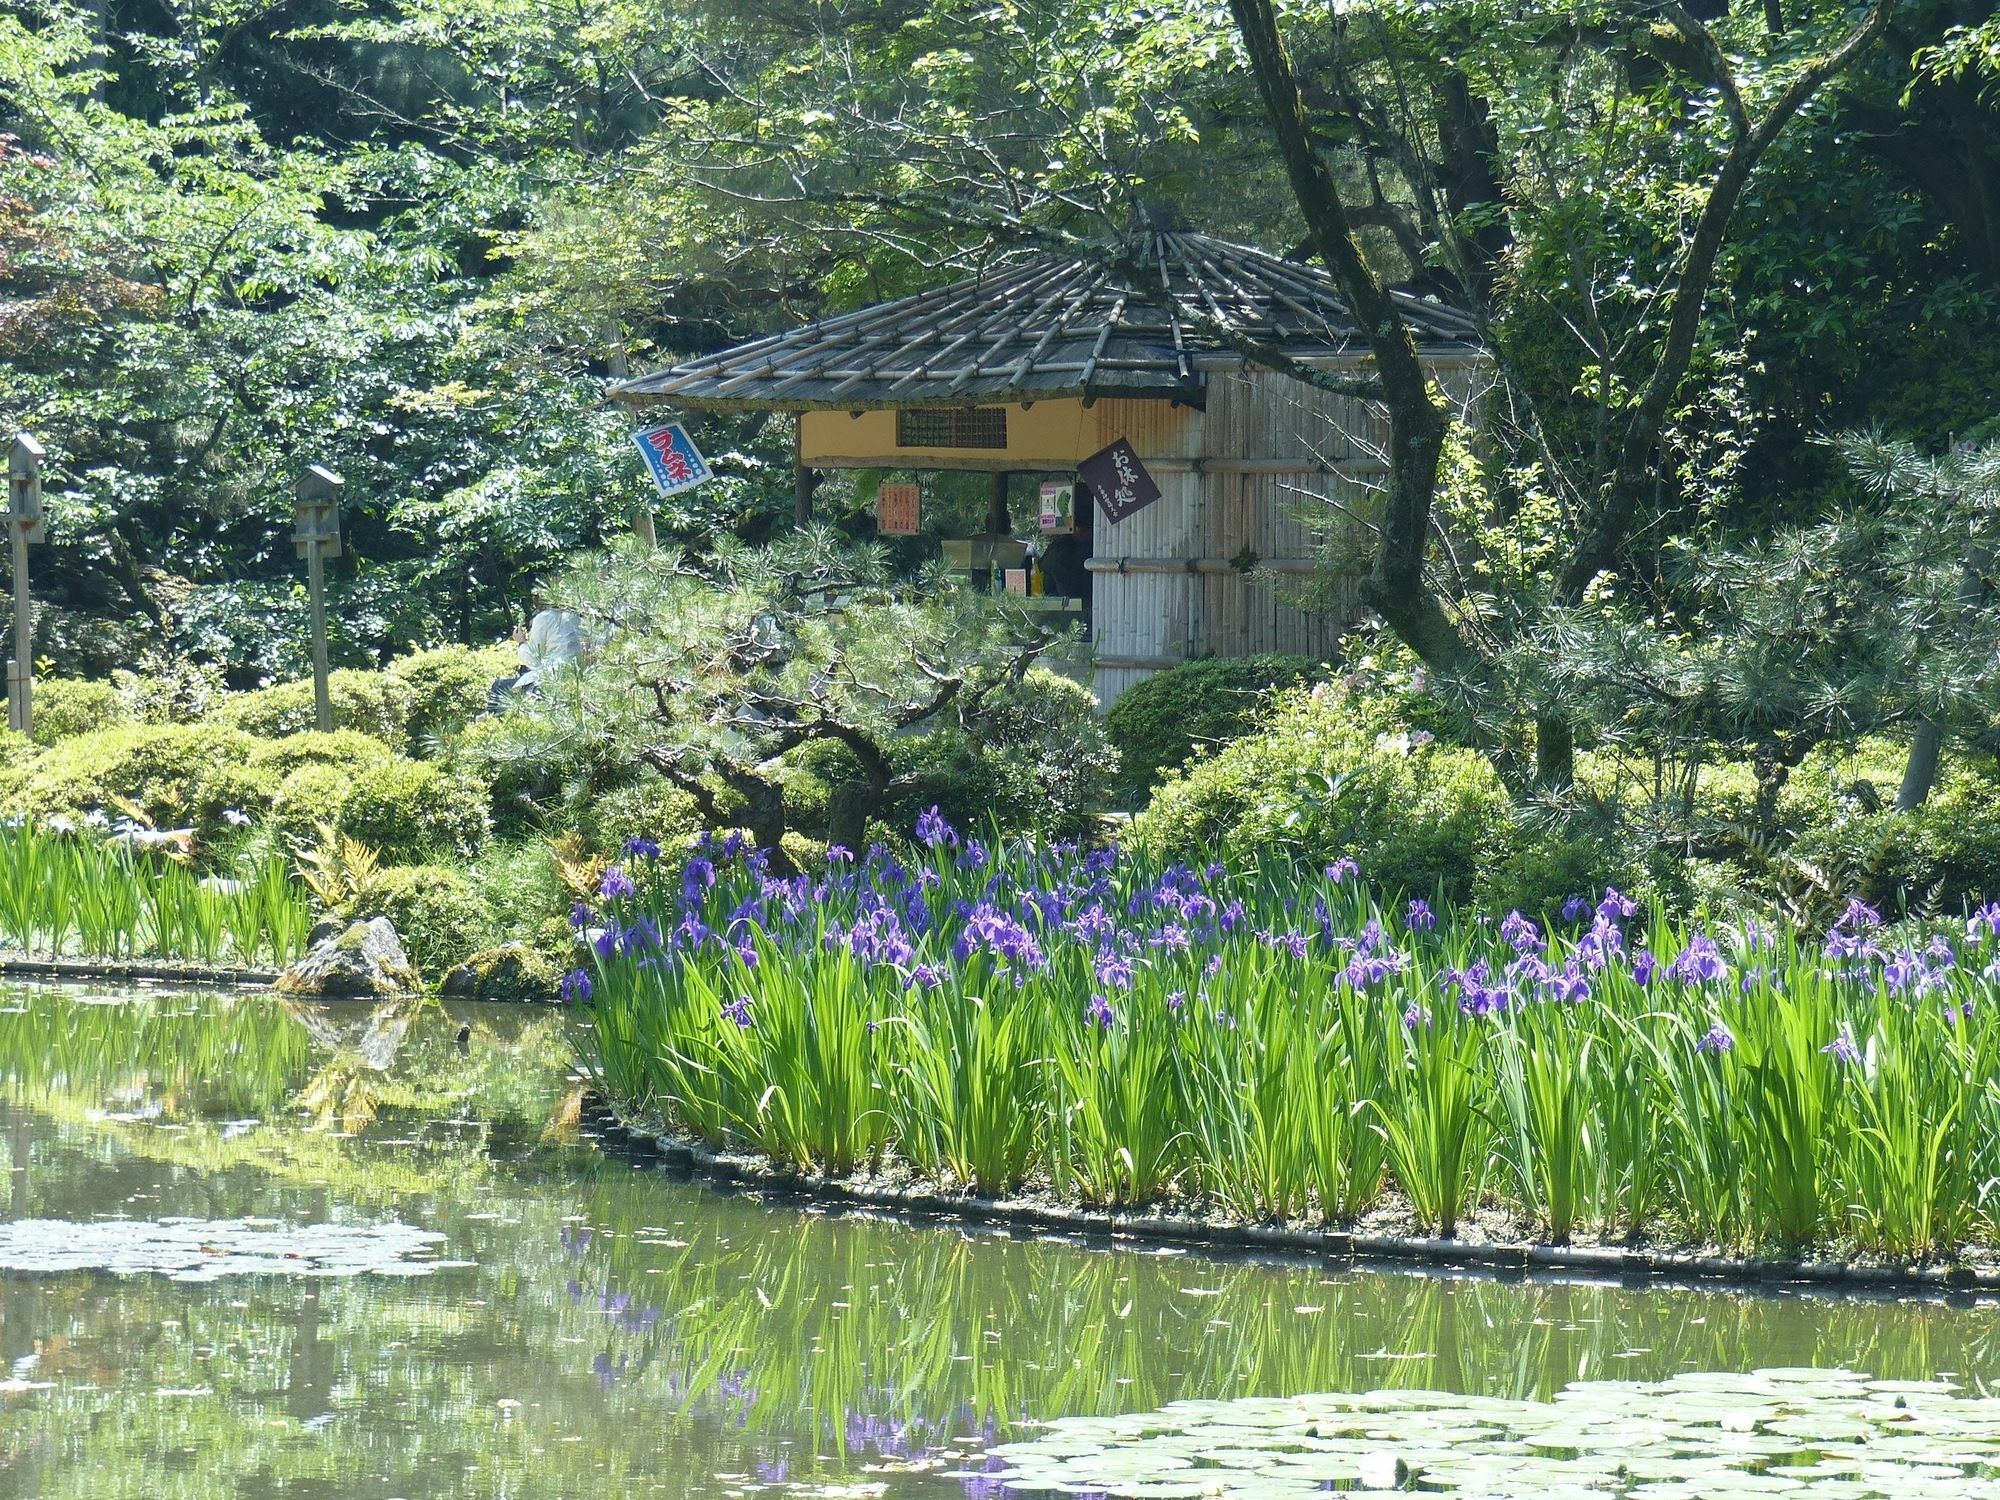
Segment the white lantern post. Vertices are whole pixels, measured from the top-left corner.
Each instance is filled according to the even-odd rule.
[[[325,608],[324,560],[341,554],[339,506],[344,479],[320,465],[310,465],[295,481],[295,544],[298,554],[307,560],[311,615],[316,724],[322,733],[332,728],[329,688]]]
[[[24,433],[16,436],[10,450],[8,467],[9,479],[8,516],[11,535],[14,607],[14,654],[8,665],[9,727],[25,736],[31,731],[33,665],[31,616],[27,560],[29,544],[44,540],[40,467],[45,451],[34,438]]]

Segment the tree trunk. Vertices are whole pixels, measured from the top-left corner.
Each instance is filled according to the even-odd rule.
[[[1907,758],[1905,770],[1895,801],[1896,811],[1911,811],[1925,804],[1935,784],[1940,767],[1943,736],[1941,725],[1931,720],[1925,720],[1917,726]]]

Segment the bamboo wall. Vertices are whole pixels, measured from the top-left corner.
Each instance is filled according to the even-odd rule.
[[[1263,652],[1329,653],[1358,610],[1351,581],[1335,576],[1315,584],[1315,609],[1287,602],[1285,583],[1302,584],[1316,568],[1315,516],[1354,533],[1372,511],[1384,470],[1387,424],[1364,404],[1271,372],[1224,367],[1209,370],[1205,413],[1171,408],[1164,403],[1104,401],[1094,407],[1097,447],[1127,437],[1160,485],[1162,498],[1115,525],[1098,516],[1093,540],[1095,681],[1101,704],[1107,708],[1125,689],[1169,664],[1205,655],[1239,656]],[[1473,399],[1477,366],[1440,366],[1434,368],[1441,387],[1462,403]]]

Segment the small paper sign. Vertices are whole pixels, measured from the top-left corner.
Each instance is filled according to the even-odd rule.
[[[878,536],[915,536],[920,530],[921,489],[917,483],[898,482],[880,484],[877,494],[876,514]]]
[[[661,494],[672,495],[700,485],[713,477],[712,472],[684,427],[678,423],[669,423],[637,432],[633,437]]]
[[[1075,532],[1075,484],[1066,482],[1043,483],[1040,488],[1040,531],[1046,535],[1067,535]]]
[[[1110,521],[1118,523],[1160,498],[1161,491],[1127,440],[1122,438],[1078,464],[1078,475],[1089,485],[1096,502]]]

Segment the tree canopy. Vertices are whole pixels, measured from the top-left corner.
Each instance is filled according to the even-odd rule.
[[[1865,428],[1927,456],[1990,432],[2000,401],[2000,207],[2000,42],[1978,0],[1578,0],[1319,6],[1292,0],[1032,0],[496,5],[457,0],[292,0],[288,3],[15,0],[0,9],[0,418],[45,440],[50,504],[37,650],[85,670],[157,655],[214,661],[239,680],[298,669],[303,605],[289,542],[291,474],[318,461],[347,476],[349,549],[336,574],[336,652],[358,662],[420,640],[489,638],[523,615],[535,580],[654,509],[666,541],[701,556],[770,539],[790,512],[789,425],[761,415],[704,418],[700,434],[721,481],[664,504],[651,495],[602,383],[629,370],[926,286],[1052,243],[1110,256],[1134,218],[1172,211],[1193,227],[1325,263],[1371,322],[1395,462],[1368,568],[1370,603],[1463,696],[1462,728],[1522,790],[1563,786],[1569,749],[1619,678],[1552,661],[1549,642],[1603,641],[1610,616],[1665,638],[1743,619],[1725,581],[1848,516],[1891,527],[1900,512],[1818,439]],[[1477,445],[1457,442],[1381,299],[1390,286],[1448,296],[1480,319],[1499,372]]]

